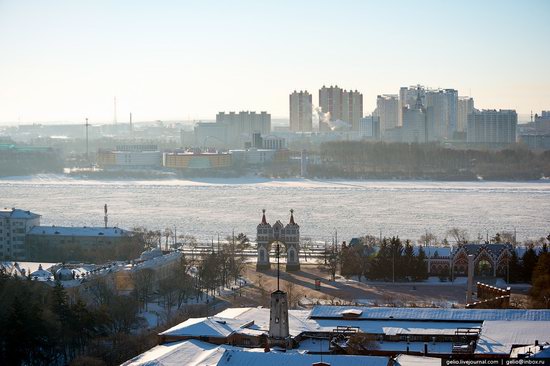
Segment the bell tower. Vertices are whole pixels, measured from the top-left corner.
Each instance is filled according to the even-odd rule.
[[[290,348],[290,343],[288,317],[288,302],[287,293],[281,290],[280,289],[280,248],[281,242],[275,242],[276,247],[277,267],[277,290],[271,294],[270,309],[270,315],[269,336],[271,344],[283,346],[286,348]]]

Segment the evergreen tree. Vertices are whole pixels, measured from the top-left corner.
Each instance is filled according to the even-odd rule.
[[[421,245],[418,250],[418,254],[416,258],[416,278],[420,280],[423,280],[428,278],[428,271],[426,261],[426,256],[424,248]]]
[[[411,278],[416,279],[416,258],[414,252],[414,248],[409,240],[406,240],[403,258],[403,263],[404,275]]]
[[[524,254],[522,258],[523,262],[523,279],[526,281],[530,281],[533,273],[533,271],[536,265],[538,258],[537,254],[534,249],[534,245],[533,247],[532,243]]]
[[[550,308],[550,253],[543,253],[538,260],[533,272],[532,280],[532,284],[531,295],[536,305],[545,308]]]
[[[514,283],[523,280],[523,269],[519,261],[515,248],[513,248],[511,252],[511,254],[509,262],[509,267],[508,269],[510,282]]]

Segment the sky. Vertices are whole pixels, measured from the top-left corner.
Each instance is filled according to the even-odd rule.
[[[308,90],[317,105],[319,88],[329,84],[360,91],[364,94],[364,114],[370,114],[375,107],[377,94],[397,94],[400,86],[422,84],[427,86],[458,89],[460,95],[473,95],[476,108],[516,109],[521,115],[550,109],[550,1],[461,0],[327,1],[241,1],[43,0],[0,0],[0,124],[46,122],[82,122],[87,116],[92,122],[107,123],[114,120],[114,96],[117,100],[117,120],[124,123],[133,112],[134,121],[214,119],[218,111],[267,111],[275,118],[288,118],[288,94],[294,90]]]

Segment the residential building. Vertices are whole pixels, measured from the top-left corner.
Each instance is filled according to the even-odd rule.
[[[80,261],[97,262],[103,260],[113,260],[118,247],[129,239],[130,232],[117,227],[71,227],[49,226],[35,226],[27,233],[25,244],[27,250],[28,260],[32,261],[51,262],[59,262]],[[108,258],[101,258],[102,254]]]
[[[398,125],[401,126],[403,125],[403,108],[415,106],[417,103],[418,96],[420,96],[422,106],[424,107],[426,106],[425,101],[426,88],[419,84],[415,86],[401,87],[399,93],[398,121]]]
[[[516,143],[517,114],[515,110],[480,110],[470,114],[468,118],[467,143],[481,145],[484,147],[500,147]]]
[[[373,115],[375,115],[379,118],[380,128],[380,133],[383,140],[386,132],[386,131],[394,128],[398,127],[398,120],[399,100],[397,95],[391,94],[383,94],[377,96],[377,107]]]
[[[261,133],[263,135],[268,135],[271,131],[271,115],[266,112],[259,113],[246,111],[242,111],[238,113],[232,112],[227,113],[223,112],[218,113],[216,117],[216,124],[226,125],[227,131],[227,136],[226,140],[229,147],[237,147],[244,146],[245,142],[250,140],[252,133],[257,132]]]
[[[359,130],[359,134],[363,137],[369,139],[376,140],[380,140],[380,121],[378,116],[370,115],[360,119]]]
[[[278,150],[285,149],[286,147],[286,139],[281,137],[270,135],[262,138],[262,141],[261,148],[266,149],[271,149]]]
[[[417,93],[417,100],[415,104],[407,104],[407,106],[403,108],[402,112],[403,124],[400,130],[401,136],[401,142],[416,143],[423,143],[427,142],[427,121],[426,110],[422,104],[421,94]]]
[[[299,91],[301,92],[294,91],[289,97],[290,116],[289,123],[291,132],[312,132],[312,95],[306,91]]]
[[[531,150],[550,150],[550,133],[546,134],[537,134],[533,133],[531,134],[527,133],[519,135],[519,140]]]
[[[343,90],[336,85],[328,87],[324,86],[319,90],[319,105],[323,113],[328,113],[328,121],[320,121],[319,131],[323,132],[330,131],[330,122],[338,120],[342,120],[343,98]]]
[[[457,129],[458,101],[458,92],[453,89],[438,89],[434,90],[428,90],[426,93],[426,100],[428,141],[440,141],[453,138],[453,134]]]
[[[363,95],[355,89],[355,91],[351,91],[344,90],[337,86],[332,86],[328,87],[324,86],[319,90],[319,105],[323,113],[329,113],[328,117],[328,121],[320,121],[319,131],[323,132],[330,131],[335,126],[334,122],[341,121],[339,124],[341,126],[343,122],[351,127],[352,130],[359,131],[359,122],[363,115]]]
[[[537,134],[550,134],[550,111],[542,111],[540,115],[536,114],[535,113],[534,120],[535,127]]]
[[[25,235],[34,227],[40,225],[40,215],[29,211],[13,208],[9,209],[5,208],[0,210],[0,259],[27,260],[28,254],[25,245]]]
[[[228,128],[227,124],[222,123],[204,122],[198,122],[194,127],[194,147],[207,148],[209,147],[219,149],[224,149],[228,148]]]
[[[458,96],[457,120],[457,127],[456,132],[466,132],[467,128],[468,120],[468,115],[474,112],[474,101],[472,97],[466,96]]]

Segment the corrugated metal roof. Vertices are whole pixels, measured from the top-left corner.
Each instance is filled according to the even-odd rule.
[[[493,309],[453,309],[431,308],[402,308],[380,307],[361,307],[339,306],[324,306],[320,305],[313,308],[310,314],[310,318],[343,318],[342,312],[351,308],[362,310],[362,314],[356,319],[377,319],[414,320],[449,321],[473,321],[498,320],[548,321],[550,321],[550,310],[545,310]]]

